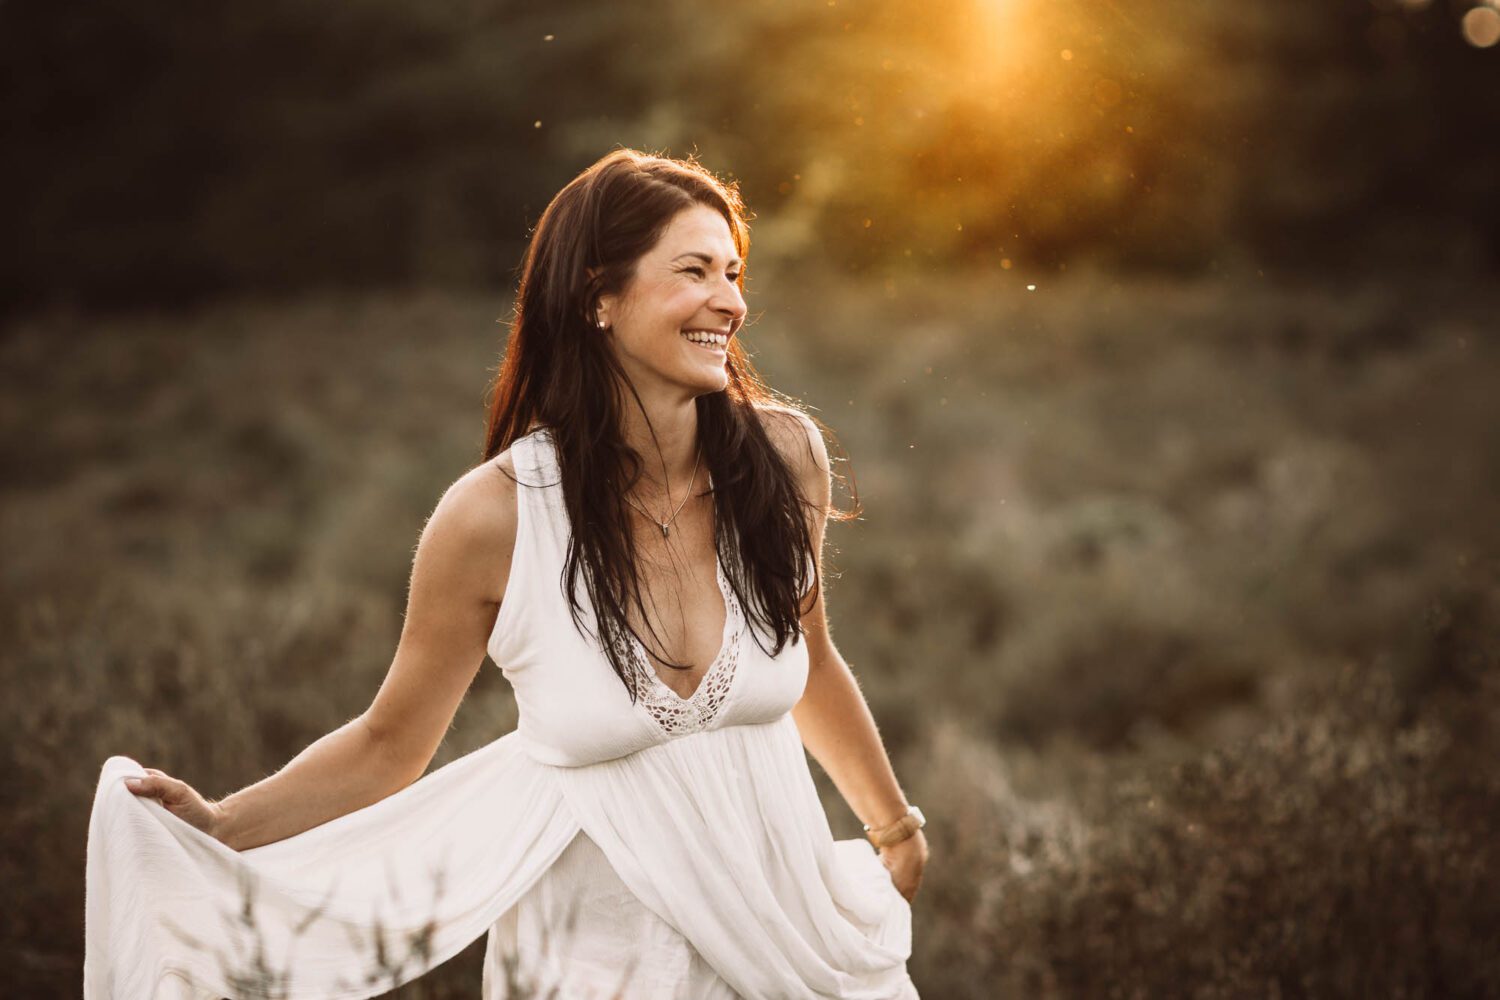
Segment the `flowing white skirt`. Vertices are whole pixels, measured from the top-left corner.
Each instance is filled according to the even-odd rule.
[[[485,960],[482,1000],[510,1000],[514,996],[558,996],[576,1000],[735,1000],[739,997],[678,931],[644,906],[619,878],[598,846],[581,831],[536,884],[491,932]],[[530,976],[521,977],[517,966],[529,967]]]
[[[110,757],[102,769],[88,832],[85,998],[210,997],[363,998],[386,992],[445,961],[488,931],[485,1000],[505,997],[507,957],[521,964],[520,977],[609,994],[630,967],[625,996],[824,997],[852,1000],[908,1000],[917,996],[904,968],[911,942],[910,910],[867,841],[833,841],[790,715],[773,722],[708,730],[588,767],[562,768],[539,764],[527,755],[514,732],[429,774],[378,803],[276,843],[237,853],[122,785],[145,770],[127,756]],[[565,924],[570,905],[578,912],[570,946]]]

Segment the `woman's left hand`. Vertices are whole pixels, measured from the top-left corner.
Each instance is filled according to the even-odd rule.
[[[919,829],[911,837],[880,849],[879,853],[882,862],[890,872],[895,887],[909,902],[913,899],[921,883],[924,868],[929,852],[924,833]]]

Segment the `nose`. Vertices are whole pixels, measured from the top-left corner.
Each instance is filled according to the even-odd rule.
[[[715,312],[729,320],[732,328],[738,327],[746,315],[747,307],[738,285],[727,276],[724,276],[723,281],[710,303]]]

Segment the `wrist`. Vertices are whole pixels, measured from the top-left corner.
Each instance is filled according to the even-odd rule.
[[[912,837],[925,825],[925,818],[919,808],[909,804],[905,813],[897,819],[881,826],[864,825],[866,837],[878,849],[896,844]]]
[[[208,831],[211,836],[228,846],[237,850],[231,842],[231,828],[233,817],[232,809],[226,804],[227,800],[223,802],[210,802],[209,806],[212,817]]]
[[[898,853],[915,850],[925,858],[928,852],[927,844],[924,831],[918,829],[909,836],[900,840],[877,848],[877,853],[893,852]]]
[[[878,830],[889,826],[906,816],[909,812],[911,807],[909,802],[903,797],[894,808],[887,806],[881,808],[877,815],[879,822],[863,823],[862,827],[864,831]]]

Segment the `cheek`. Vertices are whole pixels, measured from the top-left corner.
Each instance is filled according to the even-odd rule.
[[[632,322],[621,333],[619,344],[627,352],[641,359],[665,356],[673,353],[681,340],[679,333],[696,312],[690,304],[658,302],[654,308],[641,310],[632,317]]]
[[[702,310],[706,296],[691,289],[678,289],[663,298],[661,308],[658,314],[662,325],[674,332],[679,331],[686,325]]]
[[[676,356],[677,348],[684,342],[680,335],[681,330],[689,325],[702,311],[701,298],[690,293],[678,292],[658,300],[648,322],[639,329],[640,338],[638,345],[643,352],[665,356]]]
[[[679,332],[704,312],[707,295],[689,285],[680,285],[675,287],[659,287],[631,302],[625,320],[620,345],[625,352],[643,361],[654,358],[675,363],[680,356],[678,349],[684,343]]]

